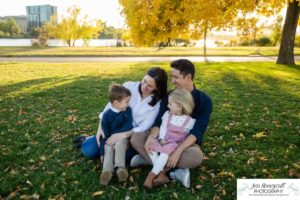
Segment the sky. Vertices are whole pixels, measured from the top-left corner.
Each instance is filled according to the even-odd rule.
[[[35,5],[42,5],[49,4],[53,6],[57,6],[58,15],[59,17],[71,6],[75,5],[80,8],[83,15],[87,14],[89,19],[100,19],[106,22],[108,26],[113,26],[116,28],[124,28],[124,18],[120,14],[121,8],[117,0],[0,0],[0,16],[19,15],[26,15],[26,6]]]

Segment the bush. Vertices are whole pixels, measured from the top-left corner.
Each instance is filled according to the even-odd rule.
[[[262,37],[258,39],[256,43],[258,46],[270,46],[272,43],[271,39],[267,37]]]
[[[245,40],[241,42],[240,45],[241,46],[250,46],[251,43],[247,40]]]
[[[32,39],[31,41],[31,45],[34,47],[39,47],[40,45],[39,46],[39,41],[35,39]]]
[[[46,36],[40,35],[38,39],[38,43],[39,41],[38,45],[42,47],[43,47],[47,46],[46,42],[47,44],[47,40],[48,38]]]

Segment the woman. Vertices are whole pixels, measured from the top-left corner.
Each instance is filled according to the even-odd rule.
[[[153,67],[148,70],[142,81],[134,82],[127,82],[123,84],[127,89],[129,89],[132,95],[129,105],[131,107],[133,116],[133,129],[129,131],[116,134],[114,134],[109,138],[107,139],[107,143],[113,145],[118,141],[125,138],[129,138],[133,133],[140,132],[145,132],[149,130],[152,126],[157,115],[159,111],[160,104],[160,100],[166,96],[167,92],[167,76],[166,71],[158,67]],[[110,107],[110,103],[108,103],[103,111],[99,116],[100,121],[97,132],[96,136],[92,136],[87,138],[82,137],[78,137],[75,139],[75,143],[81,140],[84,140],[81,147],[82,153],[89,158],[95,158],[99,157],[99,147],[100,145],[99,140],[100,136],[104,137],[103,131],[101,126],[101,122],[102,114]],[[131,148],[129,148],[126,153],[127,154],[126,158],[127,162],[134,154],[134,150]]]

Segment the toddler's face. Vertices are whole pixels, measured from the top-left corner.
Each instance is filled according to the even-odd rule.
[[[182,106],[178,104],[173,101],[172,96],[169,96],[168,103],[168,108],[169,108],[171,113],[174,114],[178,115],[182,114]]]
[[[115,100],[117,109],[122,110],[120,111],[125,111],[129,105],[129,101],[130,103],[131,96],[127,96],[129,97],[125,97],[120,101],[116,101]]]

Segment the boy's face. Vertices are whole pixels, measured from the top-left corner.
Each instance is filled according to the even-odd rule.
[[[178,70],[174,68],[172,68],[171,71],[171,81],[173,85],[174,85],[176,89],[187,89],[187,85],[190,85],[188,84],[192,81],[191,79],[191,75],[189,74],[185,76],[182,75],[179,70]]]
[[[129,105],[129,104],[131,97],[132,96],[127,96],[129,97],[125,97],[120,101],[115,100],[113,103],[113,107],[114,107],[119,110],[124,111],[126,110]]]

